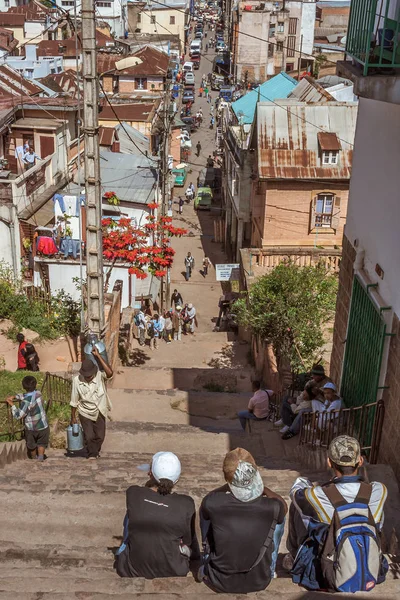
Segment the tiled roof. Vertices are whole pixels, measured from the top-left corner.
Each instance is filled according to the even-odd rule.
[[[242,117],[242,124],[248,124],[252,123],[254,119],[257,102],[274,101],[277,99],[285,99],[296,86],[299,83],[294,79],[285,73],[281,72],[242,97],[231,105],[232,108],[237,118]]]
[[[141,64],[137,65],[118,71],[119,76],[125,75],[141,77],[150,76],[164,76],[167,74],[169,59],[168,55],[154,47],[148,45],[134,53],[124,57],[108,54],[98,53],[97,58],[97,69],[98,73],[102,73],[115,69],[115,63],[121,60],[132,56],[140,58]]]
[[[155,102],[150,103],[143,103],[121,104],[114,104],[112,109],[108,104],[102,107],[99,117],[99,121],[110,120],[115,121],[119,119],[121,121],[146,122],[151,120],[155,109]],[[119,116],[117,118],[114,112]]]
[[[0,65],[0,98],[8,97],[10,98],[15,97],[19,99],[23,96],[33,96],[42,92],[43,90],[32,82],[19,74],[16,70],[5,64]]]

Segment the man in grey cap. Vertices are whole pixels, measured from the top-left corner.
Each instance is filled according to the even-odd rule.
[[[295,573],[292,581],[311,589],[319,589],[323,584],[318,578],[318,569],[314,567],[319,555],[319,544],[323,543],[325,535],[333,517],[335,509],[328,497],[329,493],[328,487],[333,484],[346,502],[350,503],[354,502],[359,492],[363,477],[359,474],[359,470],[363,464],[363,459],[359,442],[354,438],[347,435],[341,435],[332,440],[329,446],[327,463],[329,468],[333,471],[334,477],[327,483],[323,485],[315,485],[307,479],[302,477],[297,478],[290,492],[291,504],[289,512],[289,530],[287,542],[289,554],[284,557],[283,566],[290,570],[296,557]],[[387,494],[387,489],[382,483],[372,482],[369,486],[370,496],[368,504],[372,516],[378,530],[381,530],[383,523],[383,509]],[[310,560],[309,547],[303,542],[310,538],[316,541],[314,560]]]
[[[82,363],[79,375],[75,376],[72,381],[72,388],[70,405],[71,407],[71,420],[72,424],[77,423],[77,411],[83,431],[88,459],[95,459],[99,457],[100,450],[105,438],[106,426],[106,419],[108,412],[111,408],[111,404],[105,386],[105,380],[113,375],[112,369],[102,357],[94,345],[92,352],[93,356],[98,362],[103,370],[101,371],[92,359],[85,359]]]

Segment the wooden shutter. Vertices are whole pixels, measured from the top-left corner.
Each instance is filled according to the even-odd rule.
[[[310,213],[310,231],[314,230],[316,225],[316,210],[317,196],[316,196],[311,200]]]
[[[288,30],[289,35],[296,35],[297,31],[297,23],[298,19],[296,18],[289,18],[289,32]]]
[[[296,36],[291,36],[289,35],[287,39],[288,40],[287,57],[293,57],[295,56]]]
[[[55,150],[54,137],[46,136],[40,136],[40,157],[43,159],[47,157],[48,156],[53,154]]]
[[[341,200],[339,196],[335,196],[333,204],[333,210],[331,223],[331,227],[337,231],[339,229],[340,221],[340,202]]]

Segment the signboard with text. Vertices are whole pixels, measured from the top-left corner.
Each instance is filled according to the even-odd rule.
[[[216,267],[216,281],[230,281],[232,280],[237,281],[240,279],[240,264],[216,264],[215,269]]]

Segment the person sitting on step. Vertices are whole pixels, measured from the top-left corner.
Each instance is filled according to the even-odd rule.
[[[223,465],[223,471],[226,484],[210,493],[203,499],[200,510],[200,524],[203,546],[203,564],[199,571],[199,579],[215,591],[231,594],[243,594],[264,590],[275,575],[275,567],[280,543],[283,533],[287,506],[282,497],[265,487],[253,456],[244,448],[237,448],[226,455]]]
[[[199,548],[195,530],[195,519],[196,511],[194,501],[190,496],[174,493],[173,489],[181,476],[181,464],[177,456],[171,452],[158,452],[153,456],[149,471],[149,480],[144,486],[134,485],[128,488],[126,495],[127,510],[124,522],[123,542],[116,554],[115,568],[120,577],[142,577],[149,579],[167,577],[186,577],[191,562],[200,559]]]
[[[314,485],[308,479],[301,477],[297,478],[290,492],[291,504],[289,512],[289,528],[287,542],[288,553],[283,560],[283,567],[291,572],[293,582],[312,590],[318,589],[353,592],[362,590],[367,591],[384,580],[387,569],[387,563],[380,550],[380,535],[384,518],[383,509],[387,496],[387,489],[382,483],[376,482],[366,484],[359,472],[363,464],[360,445],[356,439],[346,435],[341,435],[332,440],[328,449],[327,465],[333,472],[334,477],[327,483]],[[333,568],[333,552],[335,556],[335,567]],[[345,544],[339,544],[342,537]]]
[[[273,390],[261,389],[261,385],[260,381],[254,380],[252,384],[253,395],[249,402],[247,410],[243,410],[238,412],[240,423],[244,431],[246,430],[247,420],[265,420],[269,414],[269,401],[274,394]]]

